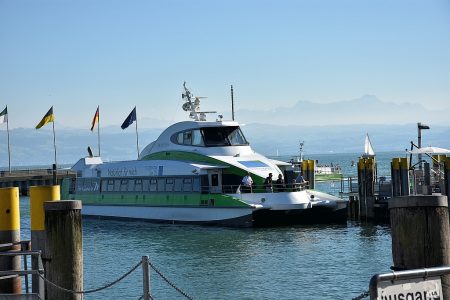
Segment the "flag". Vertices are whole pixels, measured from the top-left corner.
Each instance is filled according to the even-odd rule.
[[[39,129],[45,125],[50,122],[54,122],[54,121],[53,106],[52,106],[39,123],[40,124],[36,125],[36,129]]]
[[[134,107],[134,108],[125,120],[121,126],[122,129],[126,129],[129,126],[135,121],[136,121],[136,107]]]
[[[99,106],[98,106],[93,119],[92,122],[91,129],[89,130],[93,131],[94,128],[97,122],[98,124],[99,120]]]
[[[0,113],[0,124],[6,123],[8,120],[8,118],[7,105],[4,110],[1,112]]]

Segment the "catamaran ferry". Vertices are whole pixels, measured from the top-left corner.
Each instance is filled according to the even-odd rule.
[[[139,219],[155,222],[182,223],[239,226],[268,226],[286,224],[329,222],[345,222],[347,215],[347,201],[322,192],[307,189],[303,183],[295,183],[291,164],[272,160],[254,151],[242,132],[238,123],[234,121],[225,121],[220,117],[215,121],[206,121],[206,112],[200,112],[200,97],[194,97],[184,84],[183,98],[187,100],[183,106],[193,120],[176,123],[164,130],[157,140],[149,144],[140,154],[138,160],[111,162],[103,162],[101,157],[90,156],[81,159],[71,168],[77,172],[77,178],[63,186],[65,199],[77,199],[83,202],[82,215],[110,218]],[[270,172],[275,179],[281,174],[287,183],[279,185],[264,183]],[[254,185],[244,188],[241,181],[245,175],[250,175]]]

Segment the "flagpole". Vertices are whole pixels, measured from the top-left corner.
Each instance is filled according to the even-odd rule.
[[[53,127],[53,133],[54,149],[54,155],[55,163],[55,167],[57,167],[57,159],[56,144],[55,129],[54,121],[52,121]]]
[[[99,158],[101,156],[100,145],[100,120],[99,105],[98,107],[98,125],[97,123],[98,127],[98,154]]]
[[[137,117],[137,111],[136,113],[136,124],[135,129],[136,127],[136,132],[137,148],[137,156],[139,160],[139,145],[138,132],[138,128],[137,130],[138,126]],[[136,110],[136,107],[135,108]]]
[[[8,148],[8,153],[9,169],[9,173],[11,173],[11,161],[10,148],[10,144],[9,127],[9,117],[7,112],[7,119],[6,117],[7,125],[7,132]],[[6,105],[6,109],[7,111],[7,107]]]

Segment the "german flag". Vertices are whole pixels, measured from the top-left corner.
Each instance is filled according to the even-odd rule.
[[[92,132],[95,126],[99,121],[99,106],[98,106],[93,119],[92,122],[90,131],[91,130]]]
[[[45,125],[50,122],[54,122],[55,116],[54,118],[53,109],[53,105],[38,124],[36,125],[36,129],[39,129]]]

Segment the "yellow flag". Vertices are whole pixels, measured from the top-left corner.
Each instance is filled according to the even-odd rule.
[[[45,125],[50,122],[54,122],[54,121],[53,106],[52,106],[48,112],[45,115],[36,127],[36,129],[39,129]]]

